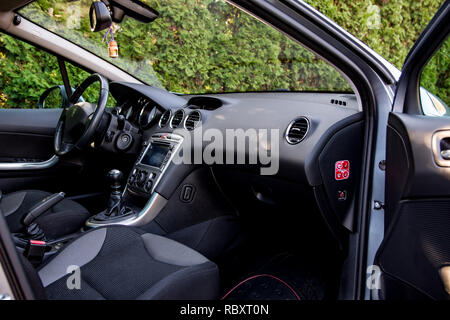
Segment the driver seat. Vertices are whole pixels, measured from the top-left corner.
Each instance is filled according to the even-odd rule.
[[[63,199],[45,212],[35,220],[34,220],[44,232],[47,239],[57,239],[63,236],[73,233],[78,232],[90,215],[87,209],[73,200]],[[2,211],[11,233],[24,232],[24,226],[22,222],[25,215],[29,212],[32,207],[52,193],[38,190],[24,190],[7,194],[3,196],[0,202],[0,213]]]

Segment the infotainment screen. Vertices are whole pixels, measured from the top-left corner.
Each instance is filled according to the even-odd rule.
[[[141,160],[141,164],[147,165],[160,168],[169,150],[169,145],[161,144],[157,144],[153,143],[148,149],[146,153]]]

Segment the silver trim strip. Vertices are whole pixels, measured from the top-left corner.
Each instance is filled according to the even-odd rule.
[[[45,161],[39,162],[27,162],[5,163],[0,163],[0,171],[4,171],[25,170],[38,170],[47,169],[55,165],[59,160],[58,156],[54,155],[51,158]]]
[[[168,167],[170,166],[173,159],[177,154],[182,143],[184,139],[183,136],[171,133],[160,133],[152,135],[150,142],[146,147],[144,151],[136,163],[134,167],[141,166],[148,167],[155,170],[155,169],[160,171],[160,173],[153,185],[151,190],[152,194],[156,188],[156,187],[164,175]],[[164,164],[163,169],[147,165],[141,163],[141,161],[144,157],[151,146],[153,142],[160,142],[164,143],[171,142],[175,144],[175,146],[171,153],[171,154],[167,162],[165,166]],[[169,135],[172,137],[171,139],[167,138],[163,139],[159,138],[164,135]],[[128,183],[127,186],[128,189]]]
[[[89,218],[86,222],[86,227],[93,228],[110,225],[140,226],[145,225],[149,223],[159,214],[166,204],[169,201],[159,194],[154,192],[145,206],[138,214],[127,216],[122,219],[118,218],[117,220],[113,219],[104,221],[93,221],[93,217]]]

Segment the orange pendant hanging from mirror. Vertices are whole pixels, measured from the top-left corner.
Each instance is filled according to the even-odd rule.
[[[108,49],[109,57],[112,58],[117,58],[119,54],[118,45],[116,41],[114,40],[113,29],[111,25],[110,27],[103,37],[103,41],[108,41],[108,36],[110,33],[111,37],[111,38],[109,42],[108,43]]]
[[[108,47],[109,53],[110,58],[117,58],[118,56],[118,46],[116,41],[115,40],[111,40],[109,43]]]

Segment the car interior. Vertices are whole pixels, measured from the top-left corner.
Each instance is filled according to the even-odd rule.
[[[106,247],[110,240],[115,250],[129,246],[140,233],[110,227],[121,224],[132,226],[144,234],[174,240],[192,249],[218,266],[221,287],[197,291],[203,294],[223,294],[241,280],[259,274],[273,274],[291,284],[301,299],[336,298],[340,269],[344,255],[346,228],[353,229],[353,209],[362,154],[363,120],[355,95],[327,93],[239,93],[210,95],[180,96],[144,85],[108,81],[96,73],[87,79],[87,85],[97,80],[102,82],[102,93],[89,126],[85,132],[88,105],[73,112],[56,110],[26,110],[26,114],[34,112],[37,117],[24,117],[24,110],[7,110],[0,118],[3,162],[39,162],[54,156],[53,139],[59,160],[53,167],[35,171],[1,171],[0,187],[3,192],[1,208],[19,249],[24,251],[30,239],[47,241],[47,248],[42,263],[48,259],[53,262],[71,247],[67,242],[84,238],[83,233],[102,236]],[[259,165],[220,165],[170,164],[169,160],[183,142],[184,138],[173,131],[184,126],[185,133],[193,135],[196,129],[281,128],[285,135],[278,136],[280,147],[279,172],[272,176],[259,175]],[[271,290],[270,286],[280,287],[279,281],[269,281],[269,288],[247,290],[234,298],[267,298],[277,292],[280,298],[290,298],[294,294],[288,289]],[[340,160],[349,160],[352,174],[340,185],[335,178],[335,163]],[[79,151],[74,148],[86,134],[90,134],[95,143]],[[117,101],[117,106],[105,109],[108,90]],[[70,98],[77,102],[82,92],[82,84]],[[124,264],[143,267],[139,262],[122,258]],[[61,288],[55,285],[49,295],[59,297]],[[283,112],[273,113],[273,106],[282,104]],[[107,259],[112,259],[115,253],[99,252]],[[107,226],[108,235],[100,234],[101,226]],[[118,230],[118,235],[109,235],[110,230]],[[43,267],[38,273],[43,275],[48,268]],[[161,241],[161,250],[167,250],[166,245]],[[119,298],[111,288],[111,297]]]
[[[361,99],[356,92],[246,92],[203,94],[179,94],[141,83],[115,80],[95,72],[90,73],[69,97],[65,108],[17,109],[0,109],[0,210],[5,218],[36,298],[45,299],[118,299],[334,300],[338,298],[343,264],[349,252],[349,238],[356,227],[358,195],[360,189],[366,122]],[[281,132],[271,136],[279,147],[278,171],[273,175],[261,175],[261,170],[273,164],[246,161],[227,164],[224,157],[249,160],[251,141],[246,135],[255,129]],[[245,151],[235,150],[234,143],[217,144],[212,155],[216,160],[212,163],[190,161],[175,164],[174,160],[180,151],[189,150],[193,159],[197,147],[204,151],[211,141],[200,140],[200,146],[191,143],[197,135],[213,129],[227,137],[227,130],[243,131]],[[67,285],[72,273],[67,270],[71,266],[77,266],[81,273],[81,290],[71,290]],[[86,102],[82,94],[95,85],[98,91],[98,100]],[[136,18],[151,21],[157,13],[143,10]],[[15,1],[6,1],[1,11],[10,11],[18,7]],[[61,88],[66,90],[76,84],[66,83]],[[63,62],[60,73],[68,75]],[[114,0],[110,4],[120,6],[120,0]]]

